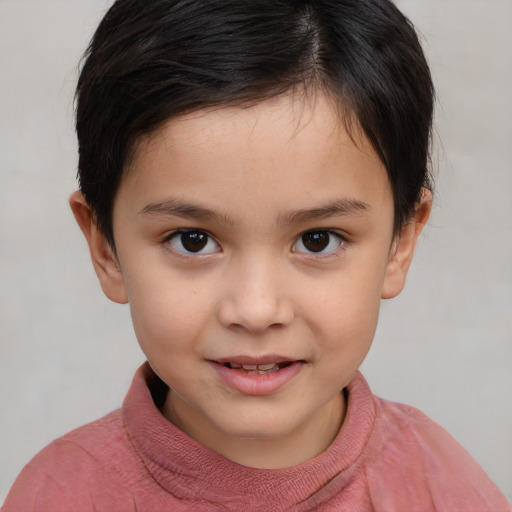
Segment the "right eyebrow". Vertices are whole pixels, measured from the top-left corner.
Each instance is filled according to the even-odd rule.
[[[302,209],[290,212],[280,216],[279,221],[280,225],[287,225],[297,223],[301,223],[323,219],[336,216],[363,215],[367,214],[371,207],[370,205],[358,200],[347,198],[341,198],[310,209]]]
[[[230,226],[234,225],[234,222],[227,214],[216,212],[205,207],[173,198],[168,199],[151,203],[145,206],[138,214],[144,215],[166,217],[178,217],[197,220],[198,221],[214,221],[218,223]]]

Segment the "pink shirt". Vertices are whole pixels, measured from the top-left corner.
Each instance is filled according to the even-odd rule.
[[[137,372],[122,408],[55,441],[39,453],[23,470],[11,489],[2,510],[6,512],[115,511],[192,511],[196,512],[209,511],[288,511],[413,512],[418,511],[511,512],[509,503],[470,455],[445,431],[416,409],[377,398],[371,392],[363,377],[358,373],[347,388],[348,408],[346,419],[336,439],[325,453],[298,466],[274,470],[263,470],[241,466],[206,448],[175,427],[162,416],[151,395],[159,402],[165,390],[146,363]]]

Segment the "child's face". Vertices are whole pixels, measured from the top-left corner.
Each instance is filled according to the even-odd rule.
[[[228,446],[232,439],[286,440],[308,433],[299,445],[310,452],[298,455],[298,462],[326,448],[338,430],[345,409],[341,391],[351,379],[369,350],[375,331],[381,298],[395,295],[400,291],[408,264],[396,260],[402,252],[393,241],[393,198],[385,168],[365,138],[356,136],[356,147],[329,103],[322,95],[311,101],[300,101],[289,95],[248,108],[222,108],[196,113],[169,121],[158,133],[140,143],[115,200],[113,222],[120,271],[99,272],[105,292],[115,301],[129,301],[137,338],[153,369],[171,389],[163,413],[187,433],[214,449],[230,457]],[[261,374],[239,369],[240,365],[264,365]],[[305,446],[322,435],[326,436],[317,449]]]

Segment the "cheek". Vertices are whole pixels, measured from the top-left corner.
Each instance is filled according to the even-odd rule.
[[[365,266],[366,272],[360,272],[354,268],[335,277],[325,286],[312,288],[308,294],[308,301],[303,311],[309,318],[310,323],[316,331],[324,346],[335,352],[343,351],[347,355],[350,351],[366,353],[373,339],[379,315],[381,287],[384,273],[381,268],[373,268]]]
[[[175,355],[186,350],[193,350],[203,328],[209,317],[210,305],[210,297],[192,286],[177,279],[163,279],[159,276],[145,274],[129,280],[128,295],[134,328],[137,338],[142,349],[149,359],[153,353],[158,356],[167,355]]]
[[[354,296],[352,300],[342,300],[338,302],[326,303],[323,308],[319,308],[316,316],[318,320],[316,324],[326,340],[334,349],[341,348],[349,350],[353,348],[362,347],[370,344],[373,338],[378,320],[379,308],[379,299],[369,300],[365,302],[358,301]]]

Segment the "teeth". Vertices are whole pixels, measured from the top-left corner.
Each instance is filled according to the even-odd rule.
[[[274,363],[270,363],[272,364],[260,365],[257,366],[258,370],[264,371],[269,370],[275,367],[277,365]]]
[[[242,365],[237,363],[225,363],[225,366],[230,367],[228,368],[239,370],[243,370],[247,372],[247,373],[256,374],[256,373],[261,374],[272,373],[281,369],[282,364],[274,363],[256,365],[252,365],[246,364]]]

